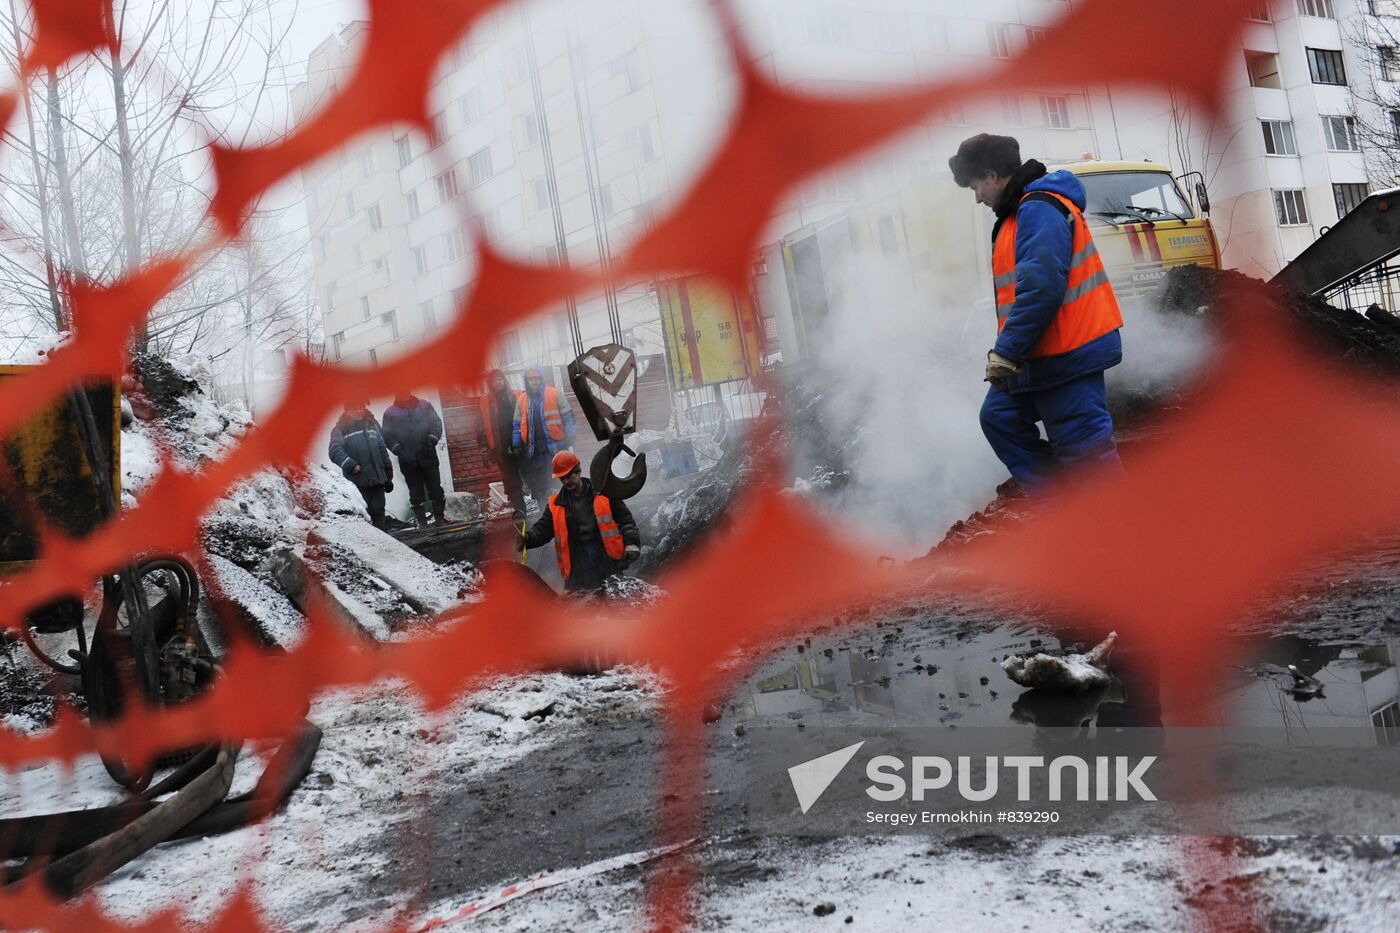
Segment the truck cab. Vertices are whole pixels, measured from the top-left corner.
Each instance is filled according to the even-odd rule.
[[[1218,245],[1210,220],[1193,205],[1167,167],[1159,163],[1091,160],[1059,166],[1077,176],[1086,187],[1087,201],[1084,213],[1119,298],[1137,297],[1152,291],[1173,267],[1193,264],[1217,269],[1220,264]]]

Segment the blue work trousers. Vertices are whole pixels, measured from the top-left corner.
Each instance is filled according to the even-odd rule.
[[[1094,464],[1120,466],[1112,419],[1107,405],[1104,376],[1102,372],[1080,377],[1053,387],[1014,395],[994,387],[989,389],[981,410],[980,419],[984,434],[996,454],[1023,490],[1032,495],[1041,494],[1056,475],[1073,466]],[[1046,437],[1041,436],[1037,424],[1044,424]]]

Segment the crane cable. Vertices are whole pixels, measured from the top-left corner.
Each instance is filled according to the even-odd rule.
[[[528,6],[523,6],[521,11],[525,36],[525,46],[533,100],[544,158],[547,192],[549,196],[559,264],[566,272],[570,265],[551,138],[540,80],[535,46]],[[584,349],[576,299],[571,291],[565,298],[565,312],[576,356],[582,356]]]

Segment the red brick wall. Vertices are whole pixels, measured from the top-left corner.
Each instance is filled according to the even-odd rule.
[[[489,493],[489,483],[500,480],[496,467],[478,441],[481,420],[478,394],[467,396],[445,391],[442,395],[443,417],[451,472],[455,489],[485,496]],[[647,430],[664,430],[670,419],[672,400],[665,378],[665,361],[660,355],[645,359],[645,370],[638,384],[639,426]],[[595,440],[570,387],[564,386],[564,394],[572,410],[578,429],[576,451],[585,464],[602,445]]]

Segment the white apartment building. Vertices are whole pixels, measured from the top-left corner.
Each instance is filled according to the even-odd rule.
[[[615,255],[683,191],[726,126],[737,97],[737,81],[706,5],[696,0],[664,5],[638,0],[599,0],[593,3],[515,5],[477,28],[440,68],[432,96],[443,144],[433,150],[422,135],[381,133],[364,139],[304,173],[318,290],[324,313],[328,358],[373,363],[431,332],[451,314],[467,285],[471,259],[460,224],[463,195],[480,215],[494,244],[506,253],[540,262],[557,261],[556,204],[570,263],[596,266],[600,252]],[[784,86],[821,93],[872,91],[961,69],[988,67],[1017,53],[1068,10],[1068,0],[886,1],[877,10],[803,0],[767,0],[741,5],[746,34],[765,73]],[[1048,161],[1079,158],[1096,144],[1089,94],[1081,87],[996,98],[950,109],[881,154],[806,185],[770,226],[773,238],[838,212],[845,205],[918,174],[946,172],[946,158],[963,137],[985,130],[1017,134],[1027,152]],[[499,362],[516,370],[535,362],[560,367],[575,355],[566,317],[557,311],[505,336],[498,347]],[[357,56],[364,25],[356,22],[315,50],[293,102],[302,117],[315,109]],[[616,297],[625,340],[643,353],[662,353],[660,312],[653,288],[645,284],[624,289]],[[584,346],[611,339],[602,295],[578,301]]]
[[[1170,163],[1178,172],[1201,171],[1206,177],[1225,266],[1262,278],[1271,277],[1374,189],[1394,183],[1385,173],[1384,147],[1399,145],[1400,117],[1379,107],[1389,81],[1400,76],[1385,36],[1393,34],[1400,3],[1387,0],[1260,0],[1244,33],[1241,54],[1229,67],[1222,124],[1211,127],[1188,107],[1116,100],[1108,88],[1094,95],[1096,125],[1100,127],[1100,155],[1112,158],[1149,158]]]

